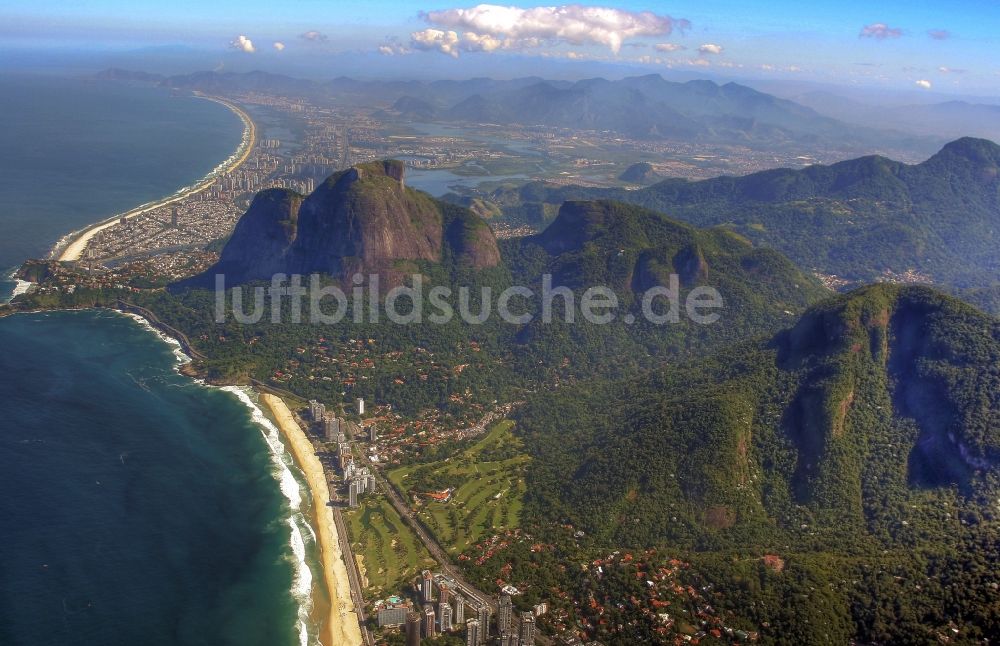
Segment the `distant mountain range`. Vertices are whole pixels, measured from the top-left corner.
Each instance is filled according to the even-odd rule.
[[[819,146],[828,150],[869,151],[873,145],[927,151],[941,143],[932,138],[845,124],[807,107],[734,83],[719,85],[711,81],[670,82],[655,74],[612,81],[599,78],[570,82],[529,77],[511,80],[474,79],[459,81],[360,81],[343,77],[325,81],[309,81],[263,72],[238,73],[206,72],[167,77],[109,69],[98,76],[108,79],[153,81],[169,87],[221,94],[255,90],[295,96],[307,96],[382,109],[384,114],[407,120],[431,120],[440,122],[538,126],[615,132],[636,139],[667,139],[685,142],[742,143],[759,147]]]
[[[911,271],[930,282],[957,289],[995,286],[1000,275],[1000,146],[986,140],[967,138],[952,142],[921,164],[908,165],[875,155],[826,166],[818,165],[799,170],[775,169],[740,177],[722,177],[695,182],[672,178],[639,190],[609,189],[558,186],[535,182],[516,189],[499,189],[491,198],[516,218],[537,218],[551,206],[575,199],[614,199],[654,209],[698,226],[725,225],[756,243],[780,250],[802,266],[855,281],[871,281]]]
[[[952,139],[964,136],[972,136],[1000,140],[1000,105],[962,101],[947,101],[938,103],[883,106],[859,102],[828,91],[813,91],[795,95],[793,100],[822,114],[848,123],[859,124],[874,128],[890,128],[907,132],[928,134]]]

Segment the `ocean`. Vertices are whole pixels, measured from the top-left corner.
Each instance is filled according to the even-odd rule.
[[[250,393],[206,386],[177,373],[180,350],[135,319],[115,313],[89,311],[23,314],[0,319],[0,514],[0,645],[230,644],[279,646],[317,642],[309,599],[317,563],[305,488],[274,427],[255,406]],[[199,180],[239,145],[243,124],[223,106],[146,87],[61,79],[0,78],[0,113],[6,127],[0,129],[0,267],[13,267],[28,257],[40,256],[64,234]]]
[[[106,81],[7,75],[0,78],[0,222],[0,302],[11,290],[10,272],[27,258],[43,257],[62,236],[133,207],[167,195],[202,178],[239,146],[243,130],[240,118],[221,105],[188,96],[173,96],[168,89]]]

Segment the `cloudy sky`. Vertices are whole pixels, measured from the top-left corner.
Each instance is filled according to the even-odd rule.
[[[516,4],[438,4],[372,0],[362,3],[327,0],[256,0],[135,2],[131,0],[5,0],[0,8],[0,48],[24,51],[91,49],[119,50],[170,46],[189,48],[233,69],[296,67],[310,61],[313,69],[323,69],[324,61],[343,61],[345,56],[388,58],[401,76],[408,70],[430,70],[452,78],[509,69],[510,77],[531,72],[533,61],[576,63],[581,77],[597,63],[635,66],[661,72],[680,71],[753,78],[796,79],[941,92],[1000,94],[1000,0],[961,0],[945,2],[831,0],[774,0],[767,2],[691,0],[555,5]],[[371,69],[388,69],[384,63]]]

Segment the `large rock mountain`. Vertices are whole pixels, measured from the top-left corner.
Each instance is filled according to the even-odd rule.
[[[634,549],[649,547],[690,554],[720,589],[740,590],[739,612],[767,629],[763,643],[932,643],[954,621],[969,644],[997,631],[995,571],[1000,524],[1000,321],[927,287],[876,285],[824,301],[766,343],[748,342],[641,378],[583,384],[534,398],[519,414],[519,425],[533,458],[525,513],[537,515],[541,524],[568,524],[585,531],[592,544]],[[882,604],[884,591],[902,603]]]
[[[515,191],[499,191],[493,198],[513,213],[541,212],[544,205],[560,204],[569,199],[614,199],[651,208],[699,226],[727,225],[754,242],[780,250],[801,266],[855,281],[879,280],[888,272],[899,275],[910,271],[936,284],[956,288],[988,287],[994,285],[1000,269],[1000,146],[987,140],[967,138],[950,143],[921,164],[909,165],[875,155],[826,166],[818,165],[799,170],[775,169],[740,177],[722,177],[694,182],[673,178],[640,190],[559,187],[534,182]]]
[[[287,189],[271,189],[260,192],[237,224],[216,265],[193,283],[204,284],[216,274],[225,274],[229,284],[269,279],[274,273],[301,274],[321,273],[346,281],[355,273],[384,275],[392,282],[421,263],[455,263],[476,268],[497,266],[500,258],[494,235],[486,223],[470,211],[438,202],[425,193],[405,187],[404,165],[396,160],[361,164],[333,175],[306,197]]]
[[[745,343],[669,372],[609,388],[609,398],[628,391],[633,411],[618,424],[606,425],[597,410],[607,403],[599,398],[587,406],[598,417],[579,431],[581,441],[564,444],[577,447],[574,485],[561,490],[580,509],[605,509],[608,514],[587,513],[592,531],[618,532],[619,528],[605,523],[630,489],[637,488],[640,505],[667,505],[685,515],[686,533],[767,522],[788,523],[801,515],[791,508],[799,504],[809,511],[810,518],[832,533],[848,527],[866,532],[874,521],[895,510],[886,507],[886,487],[903,497],[924,490],[955,488],[965,495],[997,486],[1000,466],[1000,321],[962,302],[925,287],[882,284],[829,299],[809,309],[794,325],[763,343]],[[678,527],[645,522],[640,533],[645,540],[677,535]],[[546,423],[539,409],[526,413],[525,424],[540,431]],[[658,461],[641,461],[642,454],[662,456]],[[678,474],[675,481],[664,479],[664,471]],[[597,482],[616,482],[611,492]],[[619,451],[633,456],[635,464],[623,459]],[[538,435],[544,453],[548,440]],[[637,530],[622,530],[636,538]]]

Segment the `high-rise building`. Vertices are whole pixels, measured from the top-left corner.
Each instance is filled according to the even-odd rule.
[[[498,631],[502,635],[510,631],[512,623],[512,617],[513,609],[511,596],[507,594],[500,595],[498,606]]]
[[[375,424],[371,424],[369,427],[369,441],[373,443],[377,441],[378,434],[377,433],[377,429]]]
[[[439,600],[443,603],[448,603],[450,599],[450,589],[447,583],[440,583],[439,588]]]
[[[350,482],[348,489],[348,500],[350,508],[354,508],[358,506],[359,482],[355,480]]]
[[[519,646],[518,641],[518,637],[516,634],[507,632],[501,632],[499,639],[499,646]]]
[[[432,605],[427,605],[424,607],[423,628],[423,637],[434,637],[436,633],[435,622],[435,612]]]
[[[409,612],[406,617],[405,631],[406,639],[406,646],[420,646],[421,636],[421,616],[415,612]]]
[[[465,601],[462,595],[457,593],[454,595],[455,609],[454,621],[456,625],[462,625],[465,621],[464,612],[465,614]]]
[[[441,632],[450,632],[452,628],[452,617],[453,611],[451,605],[445,601],[441,601],[439,604],[439,619]]]
[[[534,646],[535,634],[535,617],[533,612],[527,611],[522,613],[521,617],[520,638],[520,646]]]
[[[357,409],[357,413],[359,416],[364,415],[365,411],[365,400],[362,398],[357,398],[356,403]]]
[[[484,640],[480,630],[480,622],[476,619],[470,619],[466,624],[466,646],[481,646]]]
[[[324,417],[324,434],[326,441],[331,442],[337,441],[339,439],[340,431],[340,421],[333,413],[327,412]]]
[[[409,604],[390,605],[377,610],[377,622],[379,627],[404,625],[410,612],[410,608]]]
[[[481,642],[485,643],[490,633],[490,617],[491,613],[489,607],[484,605],[479,608],[477,619],[480,625]]]
[[[325,405],[315,400],[310,400],[309,405],[311,419],[316,422],[322,422],[325,412]]]
[[[428,570],[424,570],[422,574],[422,581],[421,586],[422,600],[426,603],[431,602],[433,598],[433,574]]]

